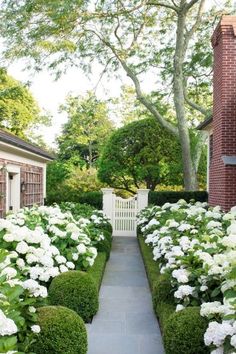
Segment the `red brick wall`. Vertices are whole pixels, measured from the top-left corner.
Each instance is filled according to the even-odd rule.
[[[20,166],[20,174],[21,184],[24,180],[26,189],[21,194],[21,207],[26,206],[30,207],[34,204],[42,205],[44,201],[43,196],[43,168],[41,167],[21,163],[9,160],[1,159],[0,157],[0,165],[12,164]],[[4,167],[0,172],[0,217],[4,216],[6,205],[6,173]]]
[[[209,194],[209,203],[212,205],[220,205],[223,210],[227,210],[236,204],[236,166],[223,164],[222,156],[236,156],[236,32],[233,30],[236,29],[236,16],[223,16],[221,21],[214,33],[212,38],[212,42],[214,50],[214,68],[213,85],[214,89],[213,106],[213,154],[210,165]]]

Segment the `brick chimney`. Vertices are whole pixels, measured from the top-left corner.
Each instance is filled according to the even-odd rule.
[[[209,203],[212,205],[219,205],[226,211],[236,204],[236,16],[223,16],[212,37],[212,43],[214,50],[214,65],[213,88],[213,128],[211,157],[209,167]]]

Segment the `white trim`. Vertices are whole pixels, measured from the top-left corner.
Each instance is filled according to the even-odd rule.
[[[20,208],[20,201],[21,197],[20,192],[21,194],[20,187],[20,170],[19,166],[11,164],[10,164],[5,167],[7,167],[6,178],[6,210],[8,213],[9,209],[9,174],[13,174],[14,176],[12,182],[11,194],[13,195],[11,202],[13,209],[12,211],[15,212],[19,210]]]
[[[17,153],[17,155],[29,156],[32,157],[37,160],[43,162],[52,161],[53,159],[53,158],[51,159],[40,155],[36,153],[31,152],[22,148],[17,147],[10,144],[8,144],[4,142],[0,141],[0,149],[2,149],[6,151],[13,151],[13,153]]]
[[[1,149],[1,145],[0,147],[0,158],[7,160],[14,162],[12,163],[16,162],[24,164],[28,164],[39,167],[43,167],[46,165],[46,161],[39,161],[22,156],[19,155],[13,152],[9,152],[3,151]]]
[[[8,173],[10,173],[19,174],[20,172],[20,166],[12,164],[8,164],[4,167],[6,167]]]

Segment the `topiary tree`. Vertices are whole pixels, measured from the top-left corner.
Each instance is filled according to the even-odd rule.
[[[50,285],[49,290],[49,300],[52,305],[59,305],[67,307],[75,311],[82,317],[85,322],[89,322],[93,316],[97,313],[99,304],[98,299],[98,290],[94,281],[90,275],[85,272],[79,271],[70,271],[63,273],[54,278]]]
[[[206,354],[210,352],[208,348],[204,344],[204,334],[207,328],[208,322],[205,318],[201,317],[199,307],[190,307],[175,313],[171,315],[165,323],[164,334],[164,342],[165,350],[166,354],[171,354],[175,353],[182,354]]]
[[[179,156],[181,155],[180,146],[178,140],[165,130],[153,118],[149,118],[133,122],[115,131],[106,144],[99,162],[98,176],[101,181],[117,189],[124,189],[131,192],[135,192],[135,188],[139,188],[144,184],[149,189],[154,190],[158,183],[165,183],[182,184],[182,168]]]
[[[59,306],[47,306],[38,309],[38,319],[41,330],[40,333],[35,336],[35,341],[32,346],[32,351],[37,354],[86,354],[87,352],[87,335],[85,326],[83,320],[73,311],[67,308]]]

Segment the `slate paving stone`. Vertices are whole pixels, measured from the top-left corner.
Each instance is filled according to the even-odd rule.
[[[88,354],[165,354],[164,352],[160,330],[152,308],[152,301],[144,266],[142,260],[139,249],[137,239],[129,237],[114,237],[111,256],[106,268],[100,292],[100,305],[98,314],[93,319],[92,323],[87,325],[89,347]]]

